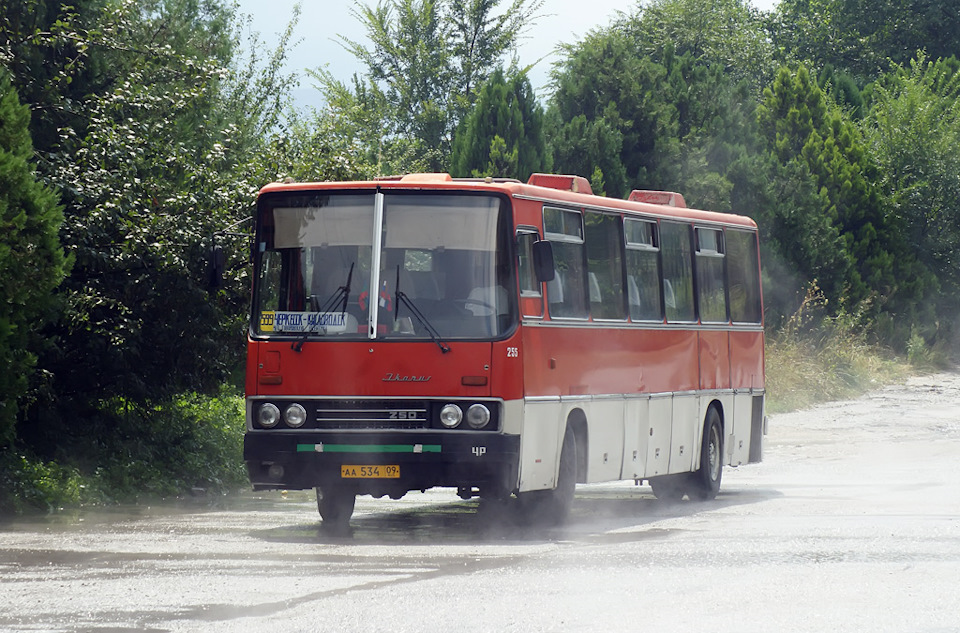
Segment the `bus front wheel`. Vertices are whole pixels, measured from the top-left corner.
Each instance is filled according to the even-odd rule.
[[[316,490],[318,510],[323,522],[334,527],[344,527],[348,525],[355,507],[356,494],[348,491],[333,489],[323,489],[317,486]]]
[[[567,428],[564,437],[561,452],[558,476],[555,488],[551,490],[531,491],[518,494],[518,499],[522,519],[528,523],[558,524],[563,522],[569,513],[574,499],[577,475],[577,444],[575,435],[572,429]]]

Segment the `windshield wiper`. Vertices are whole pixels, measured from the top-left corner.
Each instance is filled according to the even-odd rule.
[[[321,307],[315,295],[310,296],[311,307],[312,311],[323,315],[333,311],[339,304],[341,316],[345,313],[349,301],[349,297],[351,289],[352,278],[355,262],[350,265],[345,285],[338,287],[327,301]],[[291,345],[291,349],[297,352],[301,351],[303,346],[311,334],[319,333],[316,328],[323,320],[319,317],[317,323],[312,327],[304,331],[303,336]],[[326,334],[326,325],[319,325],[322,329],[323,334]]]
[[[394,319],[399,320],[399,311],[401,303],[406,306],[423,327],[430,336],[432,341],[439,347],[442,353],[450,352],[451,350],[437,330],[430,324],[426,318],[409,297],[399,289],[400,273],[400,267],[398,264],[395,291],[395,298],[394,302],[395,306]]]

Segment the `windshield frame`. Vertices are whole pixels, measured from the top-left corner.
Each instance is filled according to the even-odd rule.
[[[428,323],[415,335],[400,336],[393,332],[385,332],[381,320],[379,300],[369,301],[365,322],[358,323],[365,330],[354,335],[326,336],[326,329],[276,332],[265,332],[260,329],[262,296],[267,286],[264,282],[264,261],[268,253],[276,253],[274,265],[285,272],[281,287],[289,282],[290,269],[304,264],[294,249],[289,254],[281,250],[267,249],[265,233],[274,218],[266,219],[274,209],[302,205],[311,197],[347,195],[370,195],[374,203],[374,226],[380,229],[373,232],[371,245],[357,247],[370,249],[370,261],[363,261],[364,272],[354,271],[351,297],[357,295],[358,279],[368,288],[378,287],[389,279],[390,295],[394,299],[394,271],[382,269],[385,206],[402,197],[411,196],[481,197],[495,200],[494,213],[493,247],[490,251],[493,278],[506,290],[507,313],[500,316],[504,319],[491,335],[458,335],[441,331],[440,341],[495,341],[509,339],[519,326],[519,305],[517,297],[516,247],[513,237],[513,210],[510,197],[506,192],[457,188],[417,189],[384,187],[308,188],[262,193],[257,202],[254,243],[252,248],[253,278],[248,335],[254,340],[300,341],[299,348],[305,341],[352,342],[399,342],[436,343],[438,337],[427,332],[432,326]],[[401,285],[400,292],[411,290]],[[322,303],[328,297],[322,296],[318,298]],[[404,307],[407,317],[411,313]]]

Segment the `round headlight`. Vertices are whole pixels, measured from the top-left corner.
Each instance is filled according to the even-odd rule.
[[[491,416],[489,409],[484,404],[474,404],[468,408],[466,416],[468,424],[473,428],[478,429],[482,428],[487,425],[490,420]]]
[[[272,428],[277,425],[280,419],[280,412],[277,406],[271,403],[266,403],[261,406],[258,413],[258,422],[261,427],[266,428]]]
[[[440,420],[443,425],[448,428],[453,428],[460,424],[463,416],[462,411],[456,404],[447,404],[442,409],[440,415]]]
[[[284,420],[287,425],[294,428],[299,428],[305,423],[307,415],[304,407],[299,404],[292,404],[284,411]]]

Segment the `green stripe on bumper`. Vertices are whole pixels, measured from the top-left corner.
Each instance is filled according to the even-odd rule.
[[[321,444],[297,444],[297,452],[340,453],[441,453],[441,445],[420,444],[412,445],[360,445],[338,444]]]

